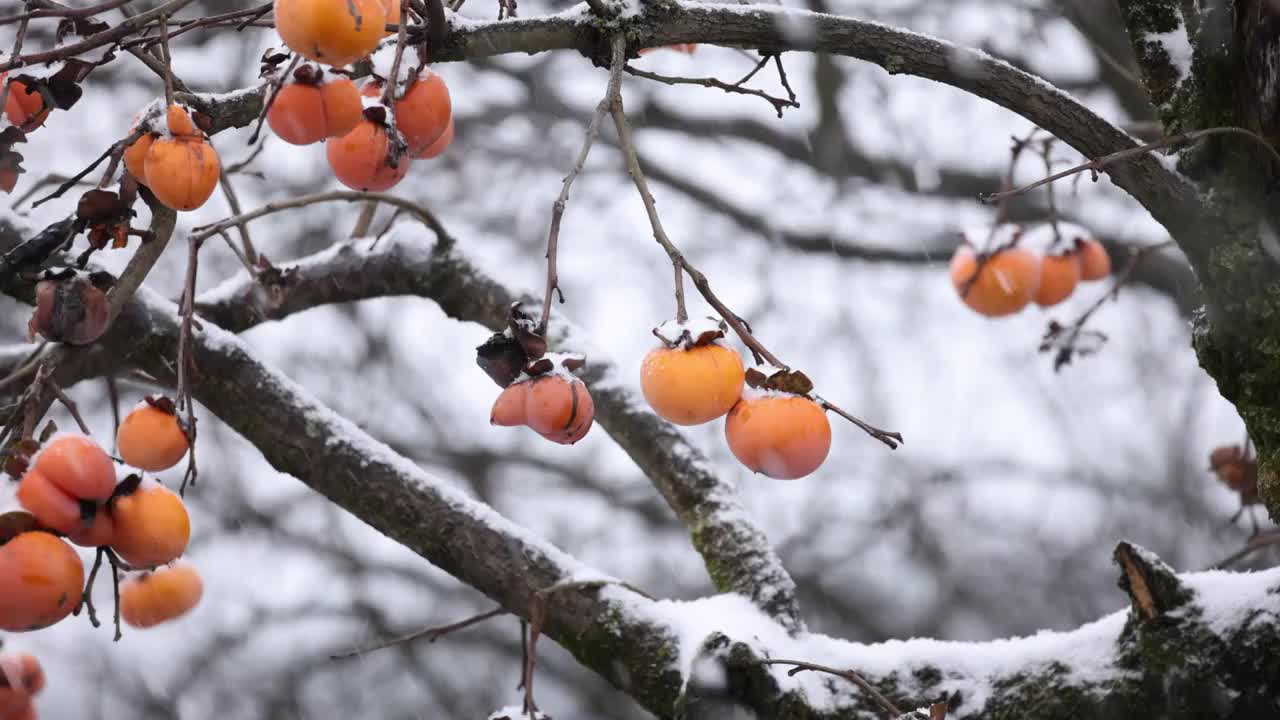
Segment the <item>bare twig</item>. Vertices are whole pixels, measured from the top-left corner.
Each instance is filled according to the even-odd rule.
[[[174,88],[172,64],[168,41],[167,24],[167,15],[161,14],[158,21],[159,23],[161,36],[160,40],[161,58],[164,65],[164,85],[166,108],[171,107],[174,103]]]
[[[498,607],[486,612],[450,624],[427,627],[358,649],[330,656],[330,660],[341,660],[424,638],[427,643],[432,643],[448,634],[477,624],[494,617],[508,613],[503,607]]]
[[[267,94],[256,122],[255,127],[248,140],[248,144],[253,145],[257,143],[263,124],[283,85],[302,60],[302,56],[296,54],[283,72],[268,81],[269,86]]]
[[[362,237],[367,234],[374,218],[377,207],[377,201],[370,200],[363,205],[350,234],[350,238],[355,238]]]
[[[407,45],[407,22],[403,21],[398,24],[396,46],[388,80],[382,95],[382,103],[390,108],[399,96],[399,73],[405,49]],[[401,3],[401,11],[402,19],[408,12],[407,2],[403,0],[391,0]]]
[[[598,104],[585,132],[585,136],[574,165],[563,180],[561,191],[553,204],[545,257],[547,261],[547,276],[543,307],[539,324],[539,335],[546,332],[551,310],[553,293],[559,293],[560,302],[564,303],[564,296],[558,285],[557,258],[559,232],[572,184],[583,170],[590,151],[599,134],[599,129],[605,115],[609,113],[615,99],[620,93],[621,73],[625,65],[625,39],[620,35],[613,37],[611,48],[611,63],[607,89],[604,97]]]
[[[860,674],[853,670],[844,670],[799,660],[775,659],[767,659],[760,662],[767,665],[790,665],[795,667],[788,671],[788,675],[794,675],[804,671],[811,671],[828,673],[845,679],[853,683],[865,692],[892,718],[896,718],[905,714],[898,707],[881,693],[868,681]]]
[[[221,168],[220,185],[229,208],[233,216],[240,215],[243,210],[230,180],[228,168]],[[243,251],[242,262],[251,268],[257,263],[257,253],[250,236],[247,224],[243,222],[236,225],[241,242]]]
[[[454,240],[432,212],[424,207],[396,196],[384,193],[349,191],[331,191],[300,196],[289,200],[269,203],[257,209],[207,225],[193,228],[193,236],[201,240],[240,224],[279,212],[325,202],[346,202],[375,201],[395,206],[403,209],[418,219],[436,234],[440,242],[446,246],[452,244]]]
[[[1265,148],[1276,162],[1280,164],[1280,153],[1257,134],[1245,128],[1233,127],[1217,127],[1181,133],[1165,137],[1147,144],[1115,152],[1081,164],[1024,186],[982,196],[982,201],[986,203],[1001,201],[1020,195],[1060,179],[1088,171],[1093,173],[1095,181],[1098,174],[1114,163],[1140,156],[1153,151],[1167,148],[1174,149],[1181,147],[1207,136],[1232,134],[1247,137]]]
[[[696,78],[663,75],[627,66],[624,69],[631,75],[663,83],[669,85],[695,85],[718,89],[730,94],[738,94],[759,97],[770,103],[780,119],[785,109],[789,107],[800,107],[794,97],[787,99],[776,97],[762,90],[746,87],[742,84],[745,80],[730,84],[715,78],[708,77]],[[747,75],[747,79],[754,75],[755,71]]]
[[[51,62],[77,56],[87,51],[115,43],[147,26],[162,15],[170,16],[195,0],[169,0],[152,9],[129,18],[108,30],[97,33],[79,42],[61,46],[54,49],[11,58],[0,64],[0,72],[35,64]]]
[[[0,17],[0,25],[5,25],[26,20],[55,17],[72,19],[90,17],[96,14],[114,9],[133,1],[131,0],[108,0],[99,4],[80,8],[42,8],[15,15]]]
[[[1208,569],[1225,569],[1265,548],[1280,545],[1280,530],[1272,530],[1258,533],[1249,538],[1243,547],[1212,566]]]

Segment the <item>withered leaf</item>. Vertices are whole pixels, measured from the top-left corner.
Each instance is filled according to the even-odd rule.
[[[806,395],[812,391],[814,386],[810,379],[802,371],[794,371],[780,370],[769,377],[768,388],[799,395]]]
[[[167,396],[161,395],[147,395],[144,399],[147,404],[156,409],[169,415],[176,415],[177,411],[175,403],[172,399]]]
[[[529,364],[524,368],[524,372],[531,376],[541,375],[550,372],[554,369],[554,363],[548,358],[544,357]]]
[[[546,340],[537,333],[537,321],[519,308],[521,303],[517,302],[510,307],[508,322],[508,326],[513,336],[530,360],[541,358],[546,353],[547,347]]]
[[[38,439],[39,443],[42,445],[46,442],[56,433],[58,428],[56,424],[53,420],[49,420],[44,427],[41,432]]]
[[[109,502],[114,499],[132,494],[139,486],[143,478],[140,474],[135,473],[129,475],[115,487],[110,497]]]
[[[510,385],[519,375],[529,359],[518,342],[502,333],[496,333],[477,348],[477,364],[500,387],[504,388]]]
[[[112,219],[118,217],[125,209],[121,202],[119,197],[115,192],[98,189],[93,189],[84,193],[80,198],[77,205],[77,218],[93,223]]]
[[[70,17],[62,19],[58,24],[55,33],[56,42],[61,43],[67,36],[73,34],[84,38],[109,29],[109,24],[91,17]]]
[[[29,513],[21,511],[11,511],[0,514],[0,544],[4,543],[23,533],[39,529],[40,525],[36,519]]]
[[[363,114],[364,118],[380,126],[387,126],[387,115],[386,108],[381,105],[374,105],[363,109]]]
[[[748,368],[745,372],[745,381],[748,386],[753,388],[760,389],[765,388],[769,378],[762,372],[754,368]]]

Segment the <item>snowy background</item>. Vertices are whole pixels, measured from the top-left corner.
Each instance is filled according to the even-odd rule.
[[[1206,568],[1242,545],[1249,523],[1227,524],[1239,501],[1206,472],[1209,449],[1243,440],[1243,425],[1194,360],[1184,317],[1168,296],[1137,286],[1098,313],[1094,326],[1112,338],[1102,352],[1056,372],[1036,347],[1050,317],[1069,322],[1105,291],[1106,283],[1086,284],[1064,305],[991,322],[963,308],[946,278],[945,261],[958,230],[991,221],[975,194],[998,189],[1012,135],[1026,135],[1027,122],[957,90],[852,61],[791,53],[784,62],[802,106],[779,120],[761,99],[624,77],[623,93],[667,231],[772,351],[813,378],[823,396],[908,440],[894,453],[835,419],[832,454],[817,474],[793,483],[753,476],[732,460],[719,422],[687,431],[763,526],[799,585],[802,608],[812,629],[861,642],[920,636],[980,640],[1076,626],[1123,607],[1109,553],[1120,538],[1149,547],[1180,571]],[[206,575],[205,601],[181,623],[126,634],[119,644],[80,617],[4,643],[40,654],[51,680],[38,705],[44,718],[478,718],[518,700],[519,633],[515,618],[500,618],[431,644],[419,643],[334,662],[328,656],[421,626],[457,620],[490,607],[489,601],[270,468],[253,448],[210,418],[200,424],[201,483],[188,497],[195,525],[190,557]],[[662,597],[694,599],[715,592],[684,531],[649,483],[598,427],[575,447],[552,446],[523,429],[489,427],[488,412],[498,389],[473,363],[487,329],[450,320],[430,301],[405,297],[316,309],[245,333],[253,349],[370,433],[591,565]],[[467,255],[511,288],[540,291],[549,211],[604,87],[605,72],[566,52],[441,66],[455,105],[456,141],[443,158],[418,162],[394,192],[437,212]],[[561,235],[560,273],[567,313],[635,382],[654,327],[672,315],[669,261],[654,241],[608,126],[573,190]],[[1150,120],[1109,3],[1029,1],[928,3],[811,0],[807,7],[897,24],[986,50],[1057,82],[1113,122],[1136,127]],[[48,173],[71,175],[126,132],[135,111],[162,92],[156,77],[124,54],[94,75],[74,110],[55,113],[24,149],[28,170],[11,201]],[[230,91],[256,82],[260,52],[279,41],[270,29],[185,34],[173,49],[176,74],[202,93]],[[539,702],[558,720],[644,717],[632,703],[548,641],[539,647]],[[321,146],[291,147],[268,134],[262,154],[232,180],[244,207],[334,187]],[[1062,212],[1103,237],[1140,246],[1165,239],[1157,224],[1108,181],[1060,185]],[[257,249],[279,264],[320,250],[350,233],[357,206],[327,205],[269,217],[250,226]],[[752,68],[754,55],[704,45],[693,55],[653,52],[634,63],[656,73],[736,79]],[[113,427],[103,381],[71,390],[104,443]],[[239,269],[226,247],[211,242],[202,256],[200,290],[208,290]],[[186,248],[176,241],[148,282],[173,298],[180,287]],[[3,211],[34,227],[66,215],[74,198],[32,209],[29,201]],[[248,130],[214,138],[225,166],[249,156]],[[21,343],[28,310],[5,300],[3,338]],[[180,217],[180,230],[229,214],[217,193],[203,209]],[[186,8],[184,17],[249,7],[238,0],[204,0]],[[1015,204],[1020,220],[1043,219],[1043,197]],[[49,45],[54,22],[34,24],[27,49]],[[855,259],[876,247],[907,254],[903,263]],[[561,10],[567,3],[522,1],[523,17]],[[1044,174],[1038,159],[1027,157],[1017,176],[1027,182]],[[490,19],[496,7],[472,0],[460,14]],[[122,380],[125,408],[150,390]],[[128,251],[100,256],[118,270]],[[766,68],[759,81],[777,93],[776,77]],[[12,45],[12,27],[0,28],[0,48]],[[691,294],[694,315],[710,310]]]

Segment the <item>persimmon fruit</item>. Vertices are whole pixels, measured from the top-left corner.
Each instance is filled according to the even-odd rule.
[[[442,154],[452,143],[454,136],[454,124],[451,117],[442,135],[433,143],[421,151],[412,155],[416,159],[432,159]]]
[[[1093,281],[1103,279],[1111,273],[1111,260],[1104,246],[1095,239],[1077,239],[1075,249],[1080,267],[1081,278],[1086,281]]]
[[[161,203],[175,210],[190,211],[202,206],[211,196],[219,181],[220,163],[216,151],[202,138],[194,136],[159,137],[152,142],[146,153],[143,171],[151,191]]]
[[[203,583],[196,569],[188,563],[182,562],[141,575],[125,579],[120,586],[120,609],[121,619],[132,627],[147,628],[176,619],[184,615],[197,605],[203,593]]]
[[[1071,295],[1080,280],[1080,267],[1077,257],[1072,253],[1056,255],[1048,255],[1042,258],[1039,285],[1034,298],[1035,303],[1042,307],[1053,306],[1063,301]]]
[[[39,92],[28,92],[28,88],[22,81],[13,80],[8,83],[9,91],[4,106],[4,112],[9,122],[24,132],[29,133],[42,125],[50,113],[50,109],[45,107],[44,99]]]
[[[388,13],[381,0],[274,0],[274,15],[276,30],[289,48],[303,57],[333,66],[347,65],[371,53],[385,34]]]
[[[44,474],[35,468],[31,468],[23,476],[17,487],[16,496],[19,504],[45,527],[67,535],[76,532],[83,527],[80,501],[57,486]]]
[[[190,536],[190,518],[182,500],[176,493],[153,481],[144,481],[132,492],[114,497],[108,506],[114,528],[111,546],[122,559],[134,567],[153,567],[170,562],[181,556],[188,544]]]
[[[568,379],[552,373],[510,385],[498,397],[491,413],[491,424],[507,426],[526,425],[545,438],[560,444],[573,444],[586,436],[594,420],[594,403],[584,383],[576,378]]]
[[[334,176],[343,184],[354,190],[365,191],[384,191],[396,185],[407,173],[412,159],[407,154],[399,158],[394,168],[390,163],[391,144],[385,128],[365,118],[347,134],[326,143],[326,155]]]
[[[59,489],[77,500],[100,501],[109,498],[116,484],[115,468],[111,457],[95,442],[85,435],[73,434],[63,434],[50,439],[33,459],[31,469],[40,473]]]
[[[723,345],[711,343],[686,349],[659,347],[647,354],[642,363],[640,380],[642,392],[646,400],[658,415],[678,425],[696,425],[708,422],[726,414],[738,400],[744,383],[744,367],[737,352]]]
[[[0,630],[19,632],[44,628],[62,620],[79,605],[84,585],[84,571],[80,559],[69,544],[45,531],[30,531],[18,535],[0,546],[0,587],[5,589],[0,595]]]
[[[28,653],[19,652],[0,654],[0,720],[23,720],[35,717],[31,699],[45,687],[45,679],[42,667],[36,658]]]
[[[122,421],[117,433],[116,442],[120,457],[128,464],[139,469],[151,472],[157,472],[171,468],[179,462],[188,450],[188,440],[175,414],[148,403],[143,403],[134,408]]]
[[[266,119],[273,132],[285,142],[295,145],[308,145],[333,137],[340,137],[351,131],[361,120],[362,105],[359,92],[348,78],[336,78],[319,84],[297,82],[284,86],[275,97]]]
[[[448,129],[451,119],[451,102],[448,89],[442,76],[425,68],[420,74],[409,83],[404,94],[394,102],[394,114],[396,127],[405,139],[410,155],[416,155],[429,149]]]
[[[776,479],[796,479],[814,472],[827,457],[831,442],[830,424],[823,409],[814,401],[804,396],[767,394],[757,396],[745,395],[728,414],[725,426],[726,439],[731,451],[740,462],[751,470]]]
[[[1016,247],[1000,250],[982,262],[969,245],[961,245],[956,250],[950,265],[951,282],[964,303],[980,314],[990,317],[1006,316],[1018,312],[1034,299],[1040,283],[1040,259],[1035,253]]]

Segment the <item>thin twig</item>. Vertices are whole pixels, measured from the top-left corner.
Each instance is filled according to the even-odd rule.
[[[108,0],[100,4],[81,8],[42,8],[15,15],[0,17],[0,26],[26,20],[55,17],[73,19],[90,17],[96,14],[114,9],[133,1],[131,0]]]
[[[300,196],[289,200],[269,203],[251,211],[204,226],[197,227],[192,230],[194,236],[201,240],[242,223],[250,221],[279,212],[325,202],[356,202],[372,200],[402,208],[418,219],[435,233],[442,244],[449,245],[455,241],[432,212],[419,205],[396,196],[384,193],[349,191],[331,191]]]
[[[427,627],[361,648],[330,656],[330,660],[339,660],[357,656],[424,638],[429,643],[433,643],[440,638],[451,633],[477,624],[494,617],[508,613],[503,607],[498,607],[488,611],[450,624]]]
[[[1020,195],[1060,179],[1088,171],[1092,172],[1095,177],[1107,167],[1117,162],[1140,156],[1159,149],[1180,147],[1207,136],[1232,134],[1248,137],[1264,147],[1276,162],[1280,164],[1280,153],[1257,134],[1245,128],[1233,127],[1217,127],[1181,133],[1165,137],[1147,144],[1115,152],[1084,163],[1021,187],[981,196],[981,200],[985,203],[1001,201]]]
[[[350,234],[350,238],[357,238],[362,237],[367,234],[374,218],[378,204],[377,201],[372,200],[367,202],[363,205]]]
[[[267,94],[261,110],[257,118],[255,127],[248,140],[248,144],[253,145],[257,143],[261,131],[267,115],[275,101],[284,83],[302,60],[302,55],[295,55],[283,73],[271,78],[268,82],[269,86]]]
[[[161,37],[160,41],[161,59],[164,64],[164,85],[166,108],[171,107],[174,103],[174,89],[172,65],[167,32],[167,15],[161,14],[159,18],[159,22]]]
[[[34,53],[19,57],[13,57],[0,64],[0,72],[35,64],[47,63],[77,56],[94,49],[119,42],[123,38],[133,34],[149,25],[161,15],[171,15],[195,0],[170,0],[161,5],[129,18],[108,30],[97,33],[79,42],[63,45],[51,50]]]
[[[715,78],[709,77],[694,78],[675,76],[669,76],[638,69],[627,65],[624,69],[631,75],[663,83],[669,85],[695,85],[718,89],[731,94],[738,94],[759,97],[770,103],[780,119],[787,107],[798,108],[799,104],[794,97],[787,99],[776,97],[762,90],[745,87],[740,83],[730,84]],[[746,77],[753,76],[754,72]]]
[[[1227,568],[1263,549],[1280,544],[1280,530],[1273,530],[1256,534],[1248,539],[1244,547],[1211,566],[1211,570]]]
[[[782,659],[768,659],[760,661],[766,665],[790,665],[795,667],[788,671],[788,675],[794,675],[804,671],[812,671],[828,673],[845,679],[853,683],[869,695],[891,718],[897,718],[905,714],[897,706],[881,693],[859,673],[853,670],[843,670],[831,667],[803,661]]]
[[[220,186],[232,215],[240,215],[243,211],[231,182],[228,170],[224,167],[220,172]],[[257,253],[250,236],[247,224],[242,222],[236,225],[243,249],[242,261],[251,269],[257,262]]]
[[[559,293],[560,302],[564,303],[564,296],[558,284],[557,259],[559,234],[562,219],[569,197],[571,186],[583,169],[593,144],[597,138],[603,119],[613,105],[615,96],[620,93],[621,73],[625,66],[625,39],[620,35],[613,38],[611,47],[612,55],[607,89],[604,98],[599,102],[585,131],[585,136],[574,165],[563,180],[561,190],[553,205],[546,252],[547,274],[545,294],[538,332],[543,335],[547,328],[551,311],[553,293]]]
[[[382,95],[382,104],[390,108],[398,98],[399,72],[407,42],[407,22],[400,22],[397,31],[396,46],[388,80]],[[392,0],[392,2],[401,2],[402,18],[407,12],[407,5],[399,0]]]

